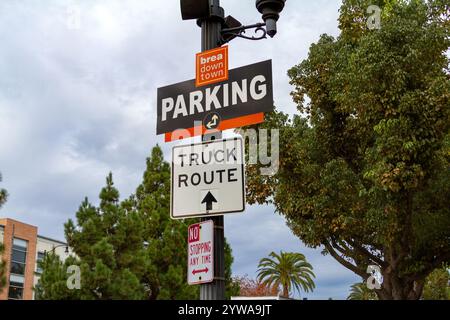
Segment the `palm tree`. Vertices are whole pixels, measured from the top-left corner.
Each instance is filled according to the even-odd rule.
[[[365,283],[364,282],[362,283],[356,283],[351,286],[351,289],[350,294],[347,298],[347,300],[377,300],[377,296],[375,292],[375,291],[369,289]]]
[[[260,260],[258,268],[258,280],[262,283],[269,287],[275,286],[278,287],[282,286],[282,295],[288,298],[290,293],[293,289],[299,292],[302,290],[306,292],[312,291],[315,287],[314,281],[311,279],[316,277],[312,271],[313,267],[306,260],[305,255],[298,253],[291,253],[281,251],[279,255],[274,252],[270,253],[269,258],[264,258]]]

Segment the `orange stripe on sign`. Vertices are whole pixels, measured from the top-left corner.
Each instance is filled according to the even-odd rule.
[[[235,118],[222,121],[219,125],[218,130],[222,131],[235,128],[252,125],[264,122],[264,113],[259,113]],[[165,133],[165,142],[170,142],[184,139],[202,135],[206,133],[212,133],[217,130],[212,130],[208,131],[204,126],[195,127],[184,129],[179,129],[172,132]]]
[[[258,114],[254,114],[240,117],[222,121],[219,125],[218,129],[222,131],[224,130],[242,127],[256,124],[264,122],[264,113],[256,113]]]

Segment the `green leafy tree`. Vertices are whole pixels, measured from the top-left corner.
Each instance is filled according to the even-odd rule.
[[[351,286],[351,289],[350,294],[347,298],[347,300],[378,300],[376,293],[372,290],[367,287],[366,283],[362,282],[364,283],[356,283]]]
[[[282,287],[282,293],[284,297],[289,297],[290,293],[295,290],[300,293],[302,290],[306,292],[312,291],[315,287],[313,279],[315,276],[313,272],[313,267],[307,262],[305,257],[303,254],[297,253],[285,252],[281,251],[280,254],[274,252],[270,253],[269,258],[264,258],[260,260],[258,268],[258,279],[261,283],[270,288],[275,286],[276,287]]]
[[[0,292],[2,291],[6,284],[6,264],[3,260],[4,246],[0,241]],[[7,195],[8,195],[6,190],[2,188],[0,188],[0,209],[4,203],[5,203],[7,199]],[[0,172],[0,183],[2,180],[2,176]]]
[[[450,288],[449,286],[450,282],[449,269],[445,266],[435,270],[427,277],[425,285],[422,298],[425,300],[450,300]]]
[[[450,260],[450,161],[449,109],[450,101],[449,60],[445,53],[449,47],[449,1],[434,0],[428,1],[385,1],[345,0],[341,8],[340,24],[341,34],[338,38],[323,34],[318,42],[312,45],[307,60],[289,70],[290,82],[295,88],[292,94],[301,115],[295,115],[292,119],[280,113],[269,114],[261,128],[280,129],[280,148],[279,171],[273,176],[261,176],[258,165],[248,166],[247,179],[248,201],[262,203],[273,202],[278,212],[285,216],[292,231],[307,245],[314,248],[324,247],[324,253],[329,254],[344,266],[366,280],[368,276],[367,265],[380,265],[384,281],[381,288],[375,292],[380,299],[420,299],[427,274]],[[378,4],[382,10],[381,29],[369,30],[366,25],[367,18],[366,9],[371,4]]]

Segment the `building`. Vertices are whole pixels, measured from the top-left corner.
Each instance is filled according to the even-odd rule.
[[[4,244],[5,250],[2,258],[6,263],[7,270],[6,275],[6,286],[0,293],[0,300],[34,300],[34,287],[38,282],[41,271],[38,267],[37,262],[45,257],[45,253],[53,251],[64,261],[69,255],[70,251],[66,243],[39,235],[37,227],[8,218],[0,218],[0,242]]]

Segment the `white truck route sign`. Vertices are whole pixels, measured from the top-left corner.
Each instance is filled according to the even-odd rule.
[[[245,210],[245,178],[243,152],[243,142],[241,138],[227,139],[173,147],[172,155],[171,203],[171,218],[176,219],[221,215],[228,213],[241,212]]]

